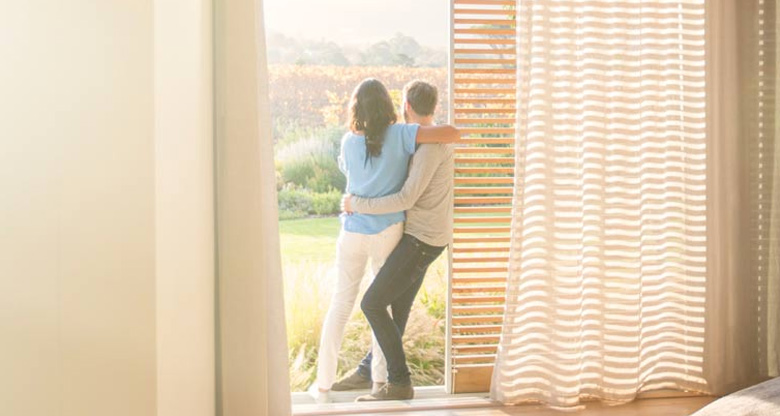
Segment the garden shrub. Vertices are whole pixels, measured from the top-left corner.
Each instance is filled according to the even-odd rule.
[[[294,220],[304,218],[307,216],[305,212],[295,211],[281,210],[280,208],[279,213],[279,220]]]
[[[306,217],[311,210],[312,204],[312,195],[310,192],[292,187],[286,187],[281,190],[278,193],[279,219],[293,219]]]
[[[302,218],[311,215],[325,216],[338,214],[340,211],[340,203],[342,195],[339,191],[332,189],[327,192],[320,193],[292,186],[286,186],[278,192],[279,219],[284,220]]]
[[[331,133],[300,140],[289,144],[279,149],[276,157],[277,167],[283,183],[307,188],[315,192],[327,192],[331,189],[343,191],[346,185],[346,179],[338,167],[337,159],[340,145],[340,136],[336,136]]]
[[[331,191],[323,193],[314,193],[312,196],[312,209],[317,216],[338,214],[340,211],[340,204],[342,196],[341,192],[332,189]]]
[[[302,124],[296,120],[287,120],[279,118],[274,118],[273,127],[274,142],[278,149],[284,148],[293,143],[314,137],[327,138],[337,144],[339,144],[341,138],[346,131],[344,127],[336,124],[325,126],[310,125]]]

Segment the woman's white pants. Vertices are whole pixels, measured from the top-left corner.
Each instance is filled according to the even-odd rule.
[[[403,223],[399,222],[377,234],[369,235],[349,232],[342,229],[338,238],[336,267],[337,271],[336,288],[323,324],[319,349],[317,376],[317,386],[322,389],[330,389],[336,378],[339,353],[342,342],[345,326],[353,310],[363,277],[369,260],[371,261],[372,279],[378,272],[403,235]],[[385,358],[372,334],[372,377],[374,382],[387,382],[387,366]]]

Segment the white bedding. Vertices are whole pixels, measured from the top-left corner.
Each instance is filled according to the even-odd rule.
[[[690,416],[780,416],[780,378],[776,378],[737,392],[719,399]]]

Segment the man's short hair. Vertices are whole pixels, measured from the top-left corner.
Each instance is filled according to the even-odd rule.
[[[429,83],[419,80],[413,80],[404,87],[404,95],[405,99],[416,113],[421,116],[428,116],[433,115],[438,101],[438,92],[436,87]]]

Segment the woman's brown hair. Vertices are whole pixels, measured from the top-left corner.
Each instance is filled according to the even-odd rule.
[[[380,156],[386,129],[398,120],[392,100],[385,86],[378,80],[371,78],[362,81],[353,92],[350,102],[348,127],[354,132],[363,131],[366,141],[366,162],[371,157]]]

